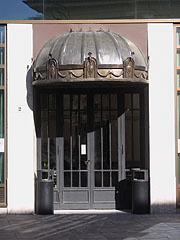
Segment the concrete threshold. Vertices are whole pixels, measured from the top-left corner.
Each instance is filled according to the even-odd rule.
[[[54,210],[54,214],[129,214],[132,212],[126,212],[113,209],[109,210],[103,210],[95,209],[92,209],[88,210]]]

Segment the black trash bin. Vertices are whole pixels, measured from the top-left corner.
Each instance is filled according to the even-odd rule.
[[[118,183],[115,188],[115,206],[117,210],[131,210],[132,208],[132,183],[131,179],[125,179],[118,182]]]
[[[46,179],[42,179],[42,172],[40,169],[38,172],[38,175],[36,183],[36,213],[39,214],[53,214],[53,181],[51,180]]]
[[[139,170],[137,171],[133,171],[132,188],[132,213],[139,214],[148,214],[150,210],[149,197],[149,187],[148,174],[148,170]]]

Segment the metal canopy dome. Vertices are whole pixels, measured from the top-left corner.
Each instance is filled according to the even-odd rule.
[[[94,80],[99,81],[140,82],[148,83],[147,66],[143,52],[132,42],[126,38],[115,33],[114,33],[101,30],[96,32],[92,31],[86,32],[72,32],[57,36],[49,40],[41,49],[34,63],[33,69],[34,79],[33,85],[47,83],[48,84],[52,83],[90,81]]]

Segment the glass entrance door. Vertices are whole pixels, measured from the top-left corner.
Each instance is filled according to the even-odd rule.
[[[118,94],[64,94],[62,98],[63,104],[62,115],[63,137],[57,141],[58,152],[62,152],[59,156],[59,180],[60,208],[65,209],[113,208],[114,208],[114,188],[118,181],[125,178],[125,159],[123,165],[123,150],[125,142],[123,141],[122,120],[120,117],[118,105]]]

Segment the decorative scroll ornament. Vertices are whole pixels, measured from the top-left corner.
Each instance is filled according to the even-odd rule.
[[[92,57],[92,53],[90,52],[88,53],[89,57],[85,59],[84,68],[84,77],[87,78],[96,78],[97,76],[97,63],[96,59]]]
[[[50,80],[52,78],[57,78],[57,68],[58,64],[56,59],[52,58],[52,56],[53,55],[49,54],[50,58],[48,62],[47,63],[47,74]]]
[[[123,62],[124,74],[124,78],[133,78],[134,76],[134,62],[133,58],[129,57]]]

